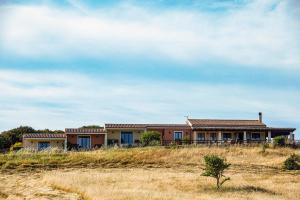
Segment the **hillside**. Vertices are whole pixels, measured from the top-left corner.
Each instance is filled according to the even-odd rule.
[[[268,148],[264,151],[258,147],[239,147],[217,148],[202,147],[198,148],[193,147],[189,148],[169,149],[159,147],[149,148],[119,149],[100,150],[89,152],[72,152],[66,153],[44,152],[35,154],[23,153],[0,155],[0,163],[2,171],[0,187],[3,197],[11,197],[17,190],[24,198],[31,194],[30,199],[39,199],[32,194],[41,194],[41,190],[50,195],[52,199],[135,199],[239,199],[243,198],[252,199],[300,199],[300,171],[283,171],[282,166],[283,161],[292,153],[300,154],[300,150],[281,148],[274,149]],[[201,176],[203,164],[203,156],[212,153],[225,157],[232,164],[225,174],[231,178],[220,191],[216,191],[213,178]],[[20,193],[25,188],[32,192]]]

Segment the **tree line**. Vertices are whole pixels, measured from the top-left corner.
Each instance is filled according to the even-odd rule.
[[[9,149],[11,145],[12,145],[18,142],[22,142],[22,138],[23,134],[34,133],[55,133],[53,134],[65,133],[61,130],[51,130],[47,129],[41,130],[37,130],[29,126],[19,126],[21,127],[14,128],[10,130],[4,131],[0,134],[0,149]]]

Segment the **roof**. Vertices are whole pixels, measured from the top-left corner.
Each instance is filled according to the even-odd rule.
[[[47,133],[31,133],[29,134],[25,134],[24,133],[23,138],[66,138],[66,135],[65,134],[61,134]]]
[[[283,131],[292,132],[296,130],[296,128],[285,128],[271,127],[267,127],[272,131]]]
[[[79,133],[106,133],[105,129],[103,128],[66,128],[65,131],[66,134]]]
[[[128,128],[137,129],[154,128],[159,128],[176,127],[190,127],[186,124],[121,124],[107,123],[109,124],[105,124],[105,128],[108,129],[118,129],[122,128],[126,129]]]
[[[261,128],[266,127],[266,125],[258,120],[232,120],[214,119],[188,119],[188,123],[193,127],[191,128],[204,127],[236,127],[247,128],[245,127],[254,128],[254,127]]]

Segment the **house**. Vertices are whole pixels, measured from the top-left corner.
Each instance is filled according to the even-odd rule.
[[[286,136],[290,141],[294,141],[294,134],[295,128],[279,128],[267,127],[262,120],[262,113],[259,113],[258,119],[250,120],[235,120],[213,119],[187,119],[185,124],[110,124],[105,124],[105,129],[107,132],[108,145],[116,144],[121,145],[130,145],[139,144],[140,140],[140,135],[145,131],[158,131],[161,135],[161,144],[166,145],[173,143],[181,144],[181,142],[198,144],[205,143],[214,143],[218,144],[223,143],[252,143],[271,142],[271,139],[280,135]]]
[[[39,150],[47,147],[51,147],[62,143],[67,144],[70,149],[90,149],[116,145],[121,146],[132,146],[140,144],[141,134],[146,131],[156,131],[160,133],[161,141],[161,145],[168,145],[173,143],[178,144],[200,144],[204,143],[213,144],[219,144],[228,143],[233,144],[271,142],[272,138],[281,135],[286,137],[290,142],[294,142],[294,134],[295,128],[279,128],[269,127],[263,123],[262,117],[262,113],[259,113],[258,119],[248,120],[209,119],[193,119],[187,118],[186,123],[180,124],[134,124],[106,123],[104,127],[90,128],[65,128],[65,134],[61,134],[59,139],[58,135],[50,134],[39,135],[33,134],[23,135],[24,147],[34,147]],[[67,148],[65,144],[63,148]]]
[[[51,148],[55,148],[63,150],[66,150],[67,146],[67,139],[65,134],[36,133],[31,133],[33,134],[24,134],[23,137],[23,146],[25,149],[32,150],[43,150]]]

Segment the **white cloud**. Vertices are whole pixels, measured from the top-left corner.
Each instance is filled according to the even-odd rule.
[[[44,57],[55,59],[64,58],[71,58],[79,56],[97,58],[131,57],[144,56],[156,59],[169,59],[186,64],[198,63],[204,60],[219,60],[223,62],[231,62],[235,64],[262,67],[269,67],[293,69],[300,69],[300,43],[298,37],[300,33],[300,25],[297,19],[289,13],[289,1],[267,0],[269,1],[254,1],[238,9],[234,9],[227,13],[219,14],[193,10],[171,10],[140,7],[128,4],[123,4],[103,9],[96,8],[92,9],[80,4],[76,1],[71,1],[75,8],[62,8],[46,5],[41,6],[25,5],[2,6],[2,29],[0,35],[0,48],[7,53],[15,54],[22,56],[39,58]],[[279,2],[276,7],[272,7],[275,2]]]
[[[130,80],[130,78],[122,77],[122,81],[108,77],[95,77],[88,75],[65,72],[37,71],[32,72],[5,70],[0,70],[0,131],[20,125],[29,125],[38,128],[62,129],[66,127],[76,127],[86,124],[101,124],[105,122],[130,122],[169,123],[173,122],[183,123],[185,115],[202,118],[256,118],[257,112],[262,111],[265,117],[265,121],[270,125],[283,126],[295,126],[300,123],[300,92],[287,90],[259,88],[233,85],[223,85],[177,82],[147,82],[147,80]]]

